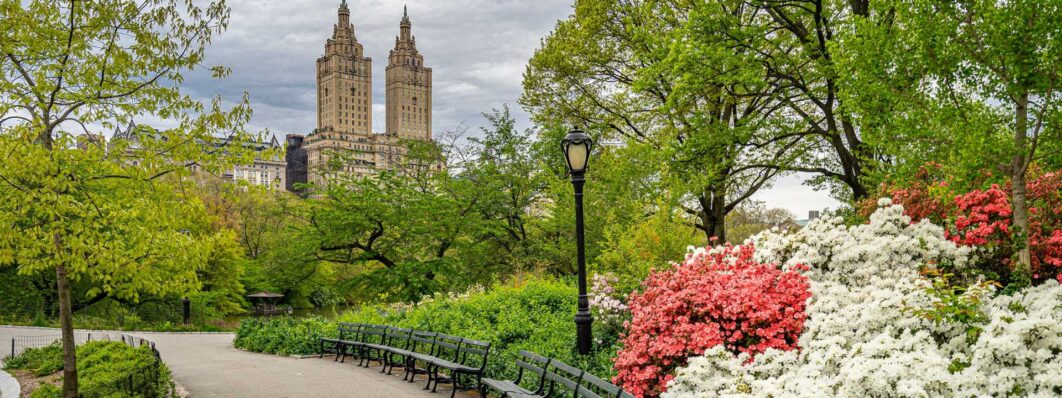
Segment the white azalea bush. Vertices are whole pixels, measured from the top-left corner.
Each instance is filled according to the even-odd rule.
[[[911,223],[901,207],[884,198],[868,224],[846,227],[839,218],[824,218],[793,234],[766,232],[749,239],[756,246],[757,260],[786,266],[807,265],[812,295],[807,308],[808,317],[796,351],[769,350],[754,357],[733,355],[720,346],[690,360],[667,386],[664,398],[694,398],[724,396],[791,397],[917,397],[1062,396],[1062,289],[1055,280],[1009,295],[996,294],[991,284],[979,283],[964,289],[953,290],[948,286],[937,286],[919,273],[936,269],[959,270],[971,262],[971,248],[947,241],[943,229],[928,222]],[[940,309],[959,304],[963,310],[950,315]]]

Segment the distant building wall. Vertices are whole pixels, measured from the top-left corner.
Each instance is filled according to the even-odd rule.
[[[308,157],[306,149],[303,146],[305,138],[303,135],[295,134],[288,134],[286,137],[286,153],[285,157],[286,169],[286,189],[291,192],[301,193],[302,190],[295,188],[295,184],[303,184],[307,183],[307,167]]]

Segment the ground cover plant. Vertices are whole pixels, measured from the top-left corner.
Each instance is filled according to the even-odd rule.
[[[106,397],[140,397],[147,398],[172,396],[174,387],[170,372],[164,363],[157,359],[149,346],[132,347],[122,342],[108,341],[93,341],[77,347],[77,353],[80,365],[78,374],[79,396],[87,398]],[[56,344],[40,348],[31,348],[7,360],[4,365],[9,371],[27,371],[37,378],[56,374],[62,370],[63,366],[61,345]],[[61,388],[44,381],[29,396],[37,398],[61,397]]]

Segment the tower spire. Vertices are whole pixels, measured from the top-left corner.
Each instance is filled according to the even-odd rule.
[[[400,41],[411,41],[411,24],[408,15],[408,9],[405,4],[403,7],[403,17],[400,23]]]
[[[339,28],[344,29],[349,26],[349,15],[350,15],[346,0],[342,0],[341,4],[338,11],[339,19]]]

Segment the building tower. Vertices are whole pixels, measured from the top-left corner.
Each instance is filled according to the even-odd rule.
[[[338,11],[339,21],[334,27],[333,36],[327,40],[324,55],[317,60],[318,130],[342,133],[372,134],[371,58],[365,57],[362,46],[355,37],[354,30],[349,18],[350,13],[345,0],[343,0]]]
[[[296,189],[295,184],[304,184],[308,182],[307,175],[308,154],[304,146],[305,136],[298,134],[286,134],[285,168],[286,178],[285,177],[286,190],[290,192],[303,193],[301,188]]]
[[[416,48],[415,38],[411,34],[411,25],[406,8],[400,23],[400,34],[396,39],[394,49],[390,51],[388,65],[386,69],[386,133],[395,134],[400,138],[431,140],[432,112],[431,81],[432,73],[431,68],[424,67],[423,58]]]

